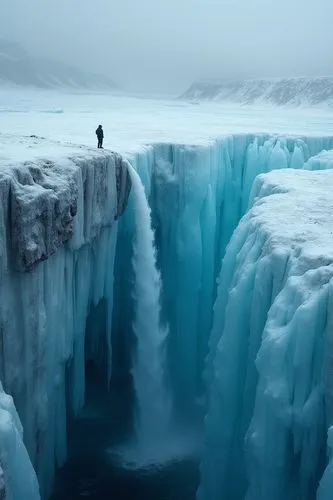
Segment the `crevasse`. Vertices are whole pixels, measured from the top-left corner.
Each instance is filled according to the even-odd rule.
[[[107,380],[119,370],[129,371],[132,363],[133,342],[132,327],[134,318],[132,252],[135,231],[132,201],[118,223],[113,220],[118,214],[115,170],[120,160],[112,156],[98,161],[91,157],[65,163],[67,180],[56,179],[55,185],[72,187],[55,197],[47,212],[60,214],[45,230],[41,214],[36,225],[29,226],[32,219],[27,212],[26,223],[29,230],[25,234],[25,226],[16,226],[15,242],[23,241],[23,253],[18,253],[19,273],[11,268],[6,245],[1,248],[0,315],[0,377],[7,392],[12,395],[24,429],[24,441],[39,478],[43,499],[51,490],[55,465],[62,464],[66,456],[66,413],[76,414],[84,402],[84,363],[85,355],[104,367]],[[227,244],[242,215],[246,212],[252,183],[257,174],[281,167],[301,168],[308,159],[322,150],[333,148],[333,138],[285,138],[262,135],[229,136],[205,146],[159,145],[148,147],[129,158],[141,178],[150,201],[156,237],[158,266],[162,277],[162,322],[170,325],[167,360],[178,413],[190,415],[198,399],[205,391],[205,384],[213,380],[213,360],[226,317],[224,304],[228,299],[221,283],[229,283],[246,235],[238,231],[227,251],[221,273],[213,330],[208,347],[217,288],[216,281]],[[270,280],[268,262],[263,261],[264,289],[258,288],[256,292],[260,298],[267,291],[263,309],[269,308],[269,300],[277,293],[284,276],[283,257],[278,259],[277,273],[272,284]],[[73,231],[68,236],[68,208],[75,198],[77,207]],[[250,273],[239,288],[244,298],[251,283],[255,282],[254,271],[248,261]],[[0,235],[8,241],[7,212],[0,220]],[[263,311],[251,327],[259,336],[265,320]],[[250,396],[242,424],[245,429],[254,402]],[[256,384],[256,371],[250,365],[247,380],[250,388]],[[256,257],[261,236],[258,242],[247,243],[248,250]],[[66,234],[55,243],[49,235],[58,234],[59,224]],[[8,207],[8,184],[1,192],[3,205]],[[19,191],[26,181],[23,168],[18,181]],[[243,492],[246,478],[239,474],[239,487]],[[24,206],[21,190],[15,199],[20,207]],[[38,169],[33,171],[34,184],[40,183]],[[42,244],[37,244],[30,235],[42,236]],[[255,353],[258,338],[254,336],[251,348]],[[211,452],[218,450],[219,437]],[[207,451],[209,447],[209,430],[207,426]],[[86,329],[88,313],[92,319]],[[238,316],[239,328],[244,320]],[[207,422],[213,417],[210,409]],[[246,356],[241,348],[239,357]],[[238,409],[238,401],[231,401]],[[246,261],[245,249],[241,256]]]
[[[301,168],[308,159],[322,150],[333,148],[332,138],[290,138],[248,135],[226,137],[207,146],[163,145],[151,146],[130,158],[145,185],[151,204],[158,251],[158,261],[163,281],[162,308],[163,317],[170,327],[169,346],[169,360],[171,377],[179,411],[188,413],[204,391],[202,376],[205,365],[208,376],[210,363],[205,364],[212,321],[212,314],[216,293],[216,283],[225,249],[235,228],[247,208],[252,183],[257,174],[281,167]],[[132,230],[127,222],[127,239]],[[214,331],[210,342],[215,343]]]

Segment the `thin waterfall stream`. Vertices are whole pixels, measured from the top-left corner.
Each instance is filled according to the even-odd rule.
[[[135,316],[133,328],[137,344],[132,371],[136,400],[136,434],[139,456],[145,461],[156,460],[156,453],[162,440],[164,440],[171,422],[172,404],[171,394],[167,384],[166,363],[165,355],[168,327],[161,324],[161,308],[160,304],[162,283],[160,274],[157,268],[154,240],[154,234],[151,221],[151,212],[141,179],[133,167],[129,165],[129,171],[131,176],[134,201],[134,211],[136,231],[132,263],[135,277],[134,293],[135,305]]]

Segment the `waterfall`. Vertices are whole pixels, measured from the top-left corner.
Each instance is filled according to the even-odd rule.
[[[135,306],[135,317],[133,327],[137,342],[136,351],[132,372],[136,397],[136,425],[137,439],[140,453],[144,455],[153,453],[159,442],[164,439],[171,421],[171,395],[166,386],[165,350],[168,328],[161,325],[160,316],[161,277],[156,265],[156,255],[154,243],[154,234],[151,223],[151,214],[141,179],[135,170],[129,165],[129,170],[132,181],[132,189],[134,197],[134,203],[136,234],[134,246],[133,263],[135,278],[134,292]]]

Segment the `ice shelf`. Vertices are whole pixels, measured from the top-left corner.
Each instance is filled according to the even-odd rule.
[[[333,242],[332,209],[333,170],[308,172],[319,165],[323,168],[333,168],[333,152],[324,152],[306,164],[303,170],[281,170],[258,176],[252,190],[250,209],[240,222],[228,246],[220,274],[210,346],[210,400],[206,423],[206,440],[204,457],[201,467],[201,483],[198,495],[199,500],[217,500],[224,498],[239,500],[292,499],[309,500],[315,498],[319,482],[324,472],[317,498],[328,500],[332,492],[332,467],[331,462],[324,473],[332,442],[331,431],[327,447],[327,431],[333,423],[333,386],[332,382],[333,352]]]

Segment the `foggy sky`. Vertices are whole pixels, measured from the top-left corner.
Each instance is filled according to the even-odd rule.
[[[153,88],[162,84],[166,87],[181,83],[186,86],[191,80],[200,78],[273,76],[322,75],[333,74],[333,0],[0,0],[0,37],[19,42],[33,54],[44,55],[110,76],[116,81],[133,89],[146,87]]]

